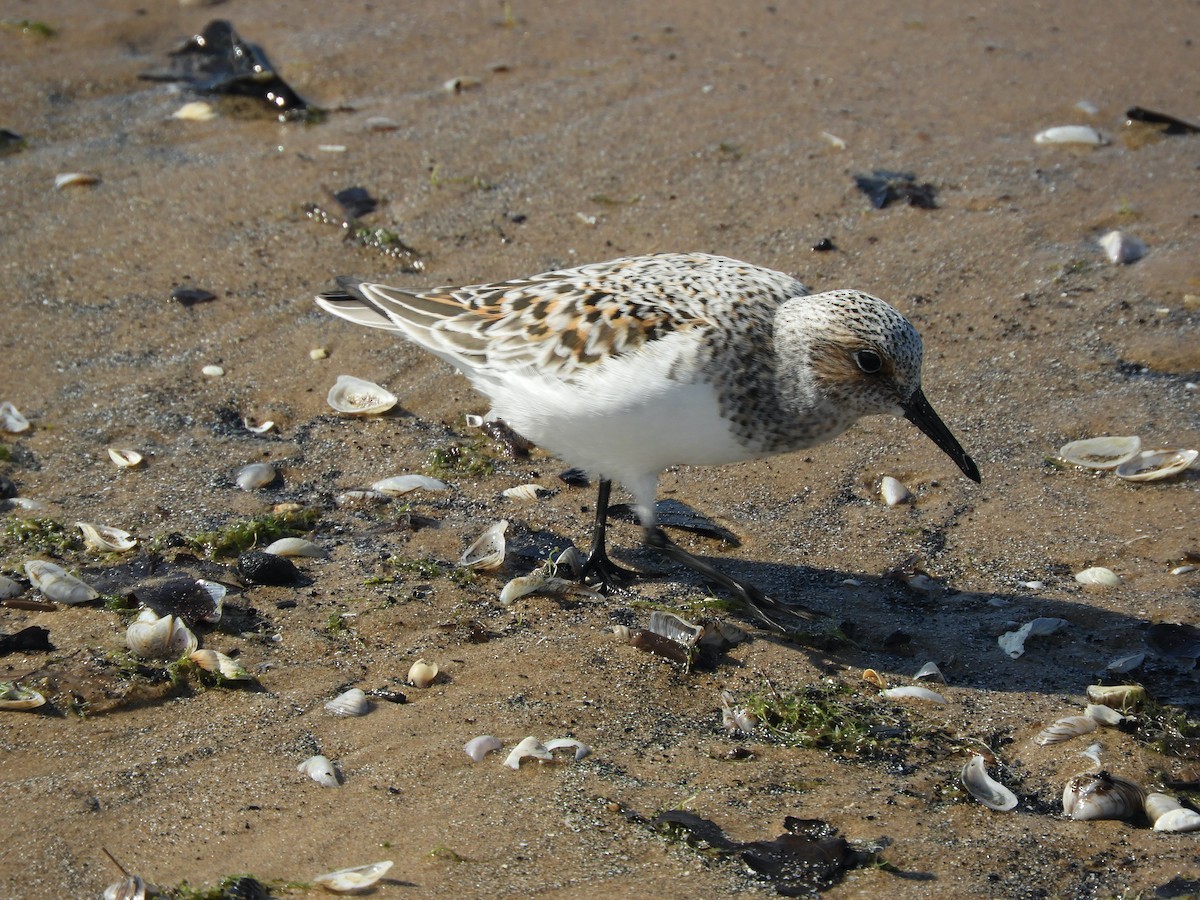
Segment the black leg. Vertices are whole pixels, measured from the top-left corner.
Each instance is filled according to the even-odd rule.
[[[737,600],[770,626],[785,632],[792,630],[780,623],[779,619],[767,613],[768,609],[775,613],[811,621],[823,614],[800,606],[784,605],[768,597],[752,585],[740,582],[725,574],[708,562],[689,553],[675,543],[658,527],[646,529],[644,533],[644,543],[657,550],[669,559],[687,567],[727,590]]]
[[[591,546],[580,575],[580,580],[585,581],[591,576],[595,576],[596,582],[603,589],[628,585],[640,574],[620,566],[610,560],[606,551],[606,529],[609,500],[612,486],[610,480],[602,478],[599,482],[596,509]]]

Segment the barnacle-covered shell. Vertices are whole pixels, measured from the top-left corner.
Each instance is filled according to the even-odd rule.
[[[0,404],[0,430],[12,433],[20,433],[26,431],[30,426],[28,421],[11,402],[5,401]]]
[[[33,586],[50,600],[68,605],[74,605],[96,599],[100,594],[81,580],[71,575],[59,566],[44,560],[29,560],[24,565],[25,571]]]
[[[509,524],[506,519],[501,519],[487,529],[464,551],[459,560],[459,565],[478,571],[493,571],[503,567],[506,546],[505,533]]]
[[[1010,811],[1016,807],[1018,801],[1016,797],[1008,788],[991,778],[987,773],[985,758],[981,755],[975,753],[964,767],[961,774],[961,780],[968,793],[989,808],[998,811]]]
[[[1079,773],[1067,781],[1063,794],[1063,811],[1074,820],[1123,819],[1133,817],[1142,810],[1146,791],[1141,786],[1127,779],[1102,771],[1098,773]]]
[[[305,539],[292,537],[278,539],[265,548],[263,552],[283,557],[297,557],[320,558],[329,556],[325,550],[313,542]]]
[[[1200,451],[1188,449],[1154,450],[1143,451],[1118,465],[1114,473],[1124,480],[1137,482],[1158,480],[1171,477],[1188,469],[1200,455]]]
[[[474,762],[480,762],[488,753],[498,750],[502,747],[501,741],[490,735],[481,735],[470,740],[464,746],[464,751]]]
[[[35,709],[45,704],[45,699],[42,694],[17,682],[6,682],[0,681],[0,710],[11,710],[15,711]]]
[[[197,650],[198,640],[182,620],[173,615],[157,616],[152,610],[143,609],[137,618],[127,629],[126,642],[132,652],[140,658],[174,660],[191,654]]]
[[[134,548],[137,544],[137,540],[128,532],[118,528],[101,524],[82,522],[77,522],[76,526],[82,531],[85,547],[102,552],[125,552]]]
[[[884,476],[880,483],[880,494],[886,505],[890,507],[905,503],[911,499],[912,495],[905,485],[892,476]]]
[[[1141,439],[1137,436],[1107,436],[1074,441],[1063,445],[1059,450],[1059,456],[1064,462],[1085,468],[1102,469],[1112,469],[1135,456],[1141,448]]]
[[[521,761],[528,756],[541,760],[551,760],[552,756],[550,752],[539,740],[532,736],[528,736],[524,739],[513,749],[505,760],[504,765],[515,770],[519,769]]]
[[[217,674],[229,681],[243,681],[252,679],[249,673],[233,659],[227,655],[218,651],[206,649],[193,651],[189,656],[190,660],[203,670]]]
[[[1097,146],[1107,144],[1109,140],[1093,127],[1085,125],[1050,126],[1033,137],[1036,144],[1076,144]]]
[[[1079,584],[1107,587],[1118,586],[1121,582],[1120,576],[1107,567],[1095,566],[1083,570],[1075,574],[1074,578]]]
[[[238,487],[246,491],[252,491],[269,485],[277,479],[277,472],[272,464],[264,462],[247,464],[236,471],[235,476],[235,481]]]
[[[143,455],[134,449],[108,448],[107,452],[113,463],[122,468],[133,468],[139,466],[143,461]]]
[[[903,699],[908,698],[925,700],[945,705],[946,700],[942,695],[928,688],[918,685],[909,685],[885,689],[881,692],[881,696],[890,699]]]
[[[366,715],[370,710],[370,704],[364,691],[358,688],[352,688],[337,696],[323,705],[326,711],[338,716],[349,717],[356,717]]]
[[[1147,247],[1143,241],[1133,235],[1117,230],[1113,230],[1103,235],[1098,242],[1109,261],[1115,264],[1125,264],[1133,262],[1145,255]]]
[[[1053,723],[1045,727],[1034,739],[1035,743],[1042,746],[1059,743],[1077,736],[1090,733],[1097,729],[1097,720],[1087,715],[1078,715],[1058,719]]]
[[[375,884],[393,865],[393,861],[386,860],[380,862],[337,870],[313,878],[312,882],[332,892],[339,893],[350,893],[365,889]]]
[[[380,386],[369,381],[348,375],[340,375],[327,396],[328,405],[338,412],[348,415],[378,415],[390,410],[399,401],[396,396]]]
[[[438,479],[418,474],[408,474],[389,477],[376,481],[371,486],[371,490],[391,496],[399,496],[418,489],[437,492],[449,490],[449,485]]]
[[[545,742],[544,746],[546,750],[552,753],[556,750],[565,749],[572,749],[575,761],[581,760],[590,754],[591,748],[587,745],[576,739],[570,738],[556,738]]]
[[[431,664],[422,659],[418,659],[411,665],[407,675],[407,683],[419,688],[427,688],[433,684],[439,673],[439,666],[435,663]]]
[[[326,757],[322,755],[315,755],[301,762],[297,767],[297,771],[307,775],[323,787],[338,787],[341,783],[337,771],[333,763]]]
[[[1094,703],[1102,704],[1123,712],[1127,712],[1137,707],[1146,696],[1145,688],[1139,685],[1089,685],[1086,692],[1088,699]]]

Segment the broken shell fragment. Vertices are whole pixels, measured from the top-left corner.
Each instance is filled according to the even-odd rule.
[[[573,738],[556,738],[545,742],[544,746],[546,750],[551,752],[562,749],[573,749],[574,761],[580,761],[590,754],[591,748],[587,745]]]
[[[1118,465],[1114,473],[1123,480],[1139,482],[1165,479],[1181,473],[1190,467],[1200,455],[1200,451],[1188,449],[1177,450],[1152,450],[1144,451]]]
[[[509,524],[506,519],[501,519],[484,531],[460,556],[459,565],[478,571],[495,571],[503,566],[506,546],[505,533]]]
[[[1015,795],[1008,788],[991,778],[987,773],[985,760],[982,755],[975,754],[964,767],[961,774],[961,780],[970,795],[989,808],[996,811],[1010,811],[1016,807],[1018,801]]]
[[[1016,659],[1024,654],[1026,641],[1032,637],[1050,635],[1070,624],[1067,620],[1051,617],[1040,617],[1024,624],[1015,631],[1003,633],[997,640],[1000,646],[1012,659]]]
[[[519,743],[510,753],[502,764],[517,771],[523,758],[530,757],[549,762],[552,758],[550,751],[538,740],[532,736],[528,736]]]
[[[418,474],[409,474],[386,478],[375,482],[371,486],[371,490],[390,496],[400,496],[415,490],[420,489],[431,491],[445,491],[449,489],[449,485],[438,479]]]
[[[1069,125],[1067,126],[1056,126],[1044,130],[1035,135],[1034,142],[1040,144],[1077,144],[1097,146],[1108,144],[1108,139],[1093,127],[1084,125]]]
[[[720,696],[722,716],[722,727],[732,733],[740,732],[748,734],[754,730],[759,724],[758,718],[745,707],[734,707],[734,696],[727,691],[723,691]]]
[[[1141,448],[1141,439],[1136,436],[1107,436],[1069,442],[1059,449],[1059,458],[1069,464],[1086,468],[1101,469],[1111,469],[1134,457]]]
[[[1034,739],[1035,743],[1044,746],[1059,743],[1077,736],[1090,733],[1097,729],[1097,720],[1089,716],[1083,715],[1060,718],[1050,725],[1045,727]]]
[[[314,542],[299,538],[291,537],[279,539],[267,546],[263,552],[283,557],[294,557],[323,558],[328,556],[327,552]]]
[[[551,491],[537,484],[532,483],[528,483],[504,489],[501,493],[504,497],[509,499],[523,501],[535,501],[552,495]]]
[[[338,787],[341,783],[337,771],[333,763],[326,757],[322,755],[315,755],[305,760],[297,766],[297,771],[307,775],[323,787]]]
[[[1063,809],[1065,814],[1078,821],[1105,819],[1125,819],[1133,817],[1142,810],[1146,791],[1141,786],[1127,779],[1102,771],[1098,773],[1085,773],[1077,774],[1067,781],[1063,794]]]
[[[123,878],[106,887],[102,895],[102,900],[144,900],[147,896],[147,887],[143,879],[139,875],[126,874]],[[156,890],[152,896],[159,896]]]
[[[264,462],[246,465],[237,470],[235,477],[235,482],[240,489],[247,491],[252,491],[269,485],[277,479],[277,472],[273,465]]]
[[[115,448],[108,448],[107,452],[110,458],[118,467],[125,468],[133,468],[139,466],[143,461],[143,455],[136,450]]]
[[[313,878],[312,882],[332,892],[339,893],[349,893],[359,891],[372,886],[393,866],[393,861],[386,860],[380,862],[337,870]]]
[[[228,655],[214,650],[203,649],[194,651],[189,655],[189,659],[203,670],[216,674],[229,681],[244,681],[251,680],[251,676],[244,668]]]
[[[105,525],[77,521],[76,525],[83,534],[85,546],[91,549],[102,552],[125,552],[134,548],[137,544],[137,540],[129,533],[121,529]]]
[[[18,711],[35,709],[45,704],[45,698],[39,692],[23,686],[17,682],[6,682],[0,681],[0,710],[9,710]]]
[[[1131,263],[1144,256],[1147,251],[1147,245],[1138,238],[1118,230],[1114,230],[1107,233],[1100,238],[1098,242],[1109,261],[1118,265]]]
[[[358,688],[351,688],[324,704],[324,709],[336,716],[349,717],[356,717],[366,715],[370,710],[370,704],[364,691]]]
[[[1103,704],[1123,712],[1127,712],[1136,708],[1145,697],[1145,689],[1139,685],[1089,685],[1086,691],[1087,698],[1094,703]]]
[[[942,695],[928,688],[918,685],[910,685],[885,689],[880,692],[883,697],[890,699],[920,699],[942,704],[948,702]]]
[[[29,560],[24,565],[25,572],[34,587],[50,600],[68,605],[74,605],[94,600],[99,596],[98,592],[81,580],[69,574],[58,565],[42,560]]]
[[[214,364],[210,364],[202,367],[201,372],[204,375],[210,377],[222,377],[226,372],[222,366]]]
[[[1097,566],[1085,569],[1075,574],[1074,578],[1079,584],[1107,587],[1118,586],[1121,582],[1120,577],[1109,568]]]
[[[1144,809],[1153,826],[1154,830],[1166,832],[1183,832],[1200,831],[1200,814],[1195,810],[1184,807],[1175,797],[1159,792],[1152,792],[1145,797]]]
[[[544,568],[536,570],[528,575],[515,578],[506,584],[498,598],[501,605],[508,606],[521,597],[538,592],[558,595],[569,594],[601,600],[602,594],[584,587],[574,582],[548,575]]]
[[[489,753],[498,750],[502,747],[501,741],[490,735],[482,735],[468,741],[464,746],[464,751],[474,762],[480,762]]]
[[[884,476],[880,483],[880,494],[886,505],[892,507],[905,503],[912,499],[912,495],[905,485],[895,478],[890,476]]]
[[[1125,716],[1108,706],[1101,704],[1087,704],[1084,715],[1102,725],[1113,726],[1118,726],[1125,720]]]
[[[395,406],[398,401],[396,396],[380,386],[369,381],[348,375],[340,375],[326,397],[328,405],[338,412],[348,415],[362,416],[382,414]]]
[[[61,190],[67,187],[78,186],[90,186],[99,183],[101,179],[98,175],[87,173],[75,172],[73,173],[63,173],[56,175],[54,185],[56,189]]]
[[[946,683],[946,679],[940,669],[935,662],[929,661],[918,670],[913,677],[916,680],[924,680],[937,681],[942,683]]]
[[[10,402],[6,401],[0,404],[0,429],[9,433],[20,433],[29,429],[30,425],[28,419],[20,413],[18,409]]]
[[[419,659],[410,666],[406,681],[413,686],[420,688],[427,688],[435,682],[439,673],[439,668],[436,663],[432,664],[428,663],[423,659]]]
[[[181,618],[172,615],[158,616],[152,610],[143,609],[137,618],[127,629],[126,642],[130,650],[140,658],[173,660],[190,655],[197,650],[198,640]]]
[[[693,624],[673,614],[662,611],[653,611],[650,616],[648,631],[659,635],[677,643],[690,650],[698,643],[703,636],[705,631],[703,626]]]
[[[204,101],[192,101],[185,104],[172,114],[172,118],[186,121],[207,122],[217,117],[217,113],[212,105]]]

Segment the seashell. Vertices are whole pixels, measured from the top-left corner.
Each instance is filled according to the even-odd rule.
[[[561,569],[566,569],[574,579],[578,579],[582,573],[586,560],[582,553],[575,546],[570,546],[560,554],[554,561],[554,570],[556,574]]]
[[[1175,576],[1187,574],[1196,571],[1196,567],[1191,565],[1181,565],[1170,570],[1170,574]]]
[[[37,511],[46,509],[46,505],[41,502],[30,498],[20,497],[19,496],[9,498],[8,502],[17,508],[30,511]]]
[[[464,751],[474,762],[480,762],[488,753],[498,750],[502,747],[502,743],[496,738],[490,735],[481,735],[467,742],[464,746]]]
[[[1005,633],[998,638],[998,642],[1002,649],[1013,659],[1019,658],[1025,651],[1025,643],[1028,638],[1036,636],[1047,636],[1070,624],[1066,620],[1049,617],[1040,617],[1023,625],[1015,631]]]
[[[99,596],[98,592],[81,580],[71,575],[57,565],[43,560],[28,560],[23,567],[34,588],[40,591],[47,599],[68,605],[74,605],[94,600]]]
[[[201,371],[203,375],[210,377],[220,377],[224,375],[225,371],[223,367],[215,364],[210,364],[202,367]]]
[[[1167,832],[1188,832],[1200,830],[1200,813],[1192,809],[1186,808],[1175,798],[1164,793],[1152,792],[1146,796],[1143,807],[1155,830]]]
[[[862,676],[862,680],[882,690],[886,689],[888,685],[884,676],[876,670],[872,668],[868,668],[863,671]]]
[[[504,562],[506,543],[504,535],[509,523],[506,519],[501,519],[484,531],[461,555],[457,564],[478,571],[493,571],[502,567]]]
[[[1200,450],[1155,450],[1143,451],[1136,456],[1121,463],[1116,469],[1115,474],[1124,480],[1137,482],[1159,480],[1174,476],[1188,469],[1200,455]]]
[[[258,421],[245,416],[242,421],[246,430],[254,434],[265,434],[272,430],[275,426],[275,422],[271,420]]]
[[[152,610],[143,609],[137,618],[127,629],[126,642],[130,650],[139,658],[175,660],[185,656],[189,656],[197,650],[198,639],[178,616],[167,615],[159,617]]]
[[[0,430],[10,433],[21,433],[29,429],[30,423],[11,402],[6,401],[0,404]]]
[[[1133,817],[1142,811],[1146,791],[1141,786],[1129,780],[1102,771],[1098,773],[1083,773],[1075,775],[1067,781],[1063,794],[1063,809],[1065,814],[1078,821],[1105,819],[1123,819]]]
[[[139,466],[143,461],[143,455],[136,450],[115,448],[108,448],[107,452],[110,458],[118,467],[125,468],[133,468]]]
[[[362,416],[382,414],[396,405],[398,398],[377,384],[348,375],[340,375],[326,397],[328,405],[338,412],[348,415]]]
[[[880,483],[880,494],[887,506],[892,507],[905,503],[912,499],[912,494],[900,481],[890,476],[884,476]]]
[[[217,112],[212,105],[204,101],[192,101],[185,104],[172,114],[172,118],[185,121],[207,122],[217,117]]]
[[[393,119],[383,116],[371,116],[365,120],[364,125],[368,130],[382,132],[394,131],[400,129],[400,124]]]
[[[975,753],[964,767],[961,774],[961,780],[970,795],[989,808],[996,811],[1010,811],[1016,807],[1018,802],[1016,796],[1006,787],[989,776],[986,769],[985,758],[981,755]]]
[[[648,631],[673,641],[689,649],[695,646],[703,635],[705,630],[703,626],[693,624],[673,614],[661,611],[653,611],[650,616]]]
[[[365,716],[370,710],[370,703],[367,698],[365,692],[358,688],[351,688],[324,704],[324,709],[337,716],[350,717]]]
[[[297,767],[297,771],[307,775],[323,787],[340,787],[341,781],[334,765],[328,758],[322,755],[315,755],[300,763]]]
[[[1109,587],[1118,586],[1121,582],[1120,577],[1110,569],[1103,567],[1098,566],[1085,569],[1075,574],[1074,578],[1079,584]]]
[[[1068,443],[1059,448],[1059,458],[1069,464],[1086,468],[1101,469],[1112,469],[1135,456],[1141,448],[1141,439],[1136,436],[1115,436],[1084,439]]]
[[[246,583],[252,584],[276,586],[293,585],[300,581],[302,576],[290,559],[274,554],[261,551],[248,551],[237,557],[237,570]]]
[[[931,661],[923,665],[913,677],[916,680],[925,680],[938,681],[944,684],[946,680],[944,676],[935,662]]]
[[[722,725],[727,731],[734,732],[750,733],[758,726],[759,721],[747,708],[735,708],[733,695],[724,690],[720,696],[722,715]]]
[[[1035,743],[1042,746],[1059,743],[1074,737],[1095,731],[1097,727],[1097,720],[1089,716],[1082,715],[1060,718],[1037,734],[1034,739]]]
[[[137,544],[137,540],[129,533],[121,529],[104,525],[77,521],[76,525],[83,534],[85,546],[91,549],[103,552],[125,552],[134,548]]]
[[[1123,712],[1134,710],[1145,699],[1146,693],[1144,688],[1138,685],[1089,685],[1085,693],[1090,701],[1108,706]]]
[[[522,740],[508,755],[503,764],[511,769],[518,770],[522,759],[531,757],[541,760],[548,761],[552,759],[550,751],[532,735]]]
[[[296,557],[323,558],[328,556],[327,552],[314,542],[299,538],[291,537],[279,539],[267,546],[263,552],[283,557]]]
[[[390,496],[375,490],[350,490],[342,492],[335,497],[335,502],[338,506],[365,507],[378,505],[390,502]]]
[[[1102,767],[1102,763],[1100,754],[1102,749],[1102,744],[1098,741],[1091,744],[1084,750],[1080,751],[1080,755],[1092,761],[1098,771]]]
[[[406,679],[407,683],[419,688],[427,688],[435,682],[439,673],[439,668],[436,663],[432,664],[428,663],[423,659],[419,659],[411,665]]]
[[[553,492],[537,484],[532,483],[528,483],[504,489],[501,493],[504,497],[509,499],[523,501],[534,501],[551,496]]]
[[[1131,654],[1116,658],[1107,664],[1106,671],[1117,674],[1121,674],[1129,672],[1140,667],[1145,660],[1146,653],[1142,652]]]
[[[137,875],[126,874],[122,879],[106,887],[102,895],[102,900],[145,900],[147,893],[147,887],[143,879]],[[160,896],[156,891],[152,896]]]
[[[55,176],[54,185],[56,189],[61,190],[67,187],[76,186],[89,186],[94,185],[100,182],[100,177],[94,174],[77,172],[71,173],[62,173]]]
[[[549,576],[539,569],[527,575],[514,578],[505,585],[500,594],[499,599],[500,604],[505,606],[510,605],[517,599],[545,588],[547,584]]]
[[[946,700],[942,695],[926,687],[917,685],[910,685],[886,689],[881,691],[881,696],[891,699],[903,699],[908,698],[926,700],[944,705]]]
[[[418,474],[410,474],[389,477],[375,482],[371,485],[371,490],[390,496],[399,496],[421,488],[430,491],[445,491],[449,489],[448,484],[435,478]]]
[[[442,88],[445,92],[457,94],[480,86],[482,83],[481,79],[470,76],[460,76],[448,80],[442,84]]]
[[[231,681],[241,681],[252,680],[248,672],[232,658],[225,654],[214,650],[203,649],[194,651],[189,655],[189,659],[203,670],[220,675],[224,679]]]
[[[205,622],[214,624],[220,621],[227,589],[221,584],[193,578],[186,574],[176,574],[148,579],[137,584],[131,592],[132,597],[143,606],[155,612],[158,616],[173,615],[180,617],[185,623]]]
[[[265,463],[254,463],[241,467],[235,474],[235,482],[240,489],[247,491],[252,491],[269,485],[277,479],[277,472],[273,465]]]
[[[1085,709],[1085,716],[1092,719],[1101,725],[1116,726],[1125,720],[1125,716],[1108,706],[1101,704],[1088,704]]]
[[[323,347],[318,347],[310,350],[309,355],[311,360],[316,361],[325,360],[328,356],[328,350]]]
[[[1098,242],[1109,261],[1115,264],[1127,264],[1135,261],[1145,255],[1147,248],[1146,244],[1138,238],[1118,230],[1114,230],[1107,233],[1100,238]]]
[[[1054,126],[1044,130],[1035,135],[1034,142],[1040,144],[1079,144],[1097,146],[1108,144],[1108,139],[1093,127],[1084,125]]]
[[[24,590],[21,584],[7,576],[0,575],[0,600],[10,599],[19,596]]]
[[[17,682],[6,682],[0,681],[0,710],[11,710],[15,711],[35,709],[45,704],[45,699],[39,692],[23,686]]]
[[[633,641],[637,632],[629,627],[624,625],[615,625],[611,627],[612,632],[617,639],[622,641],[629,642]]]
[[[574,749],[574,761],[580,761],[590,754],[591,748],[587,745],[573,738],[556,738],[545,742],[544,746],[546,750],[552,752],[561,749]]]
[[[380,862],[337,870],[314,877],[312,883],[321,885],[327,890],[337,893],[347,893],[359,891],[374,885],[393,865],[393,861],[387,860]]]

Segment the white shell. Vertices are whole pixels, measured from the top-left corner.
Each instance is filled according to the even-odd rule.
[[[339,493],[335,498],[335,503],[339,506],[372,506],[390,502],[390,496],[375,490],[349,490]]]
[[[101,180],[99,176],[88,173],[73,172],[75,173],[62,173],[55,176],[55,188],[60,190],[66,187],[73,186],[87,186],[97,184]]]
[[[324,704],[325,710],[337,716],[350,717],[356,717],[366,715],[370,710],[370,703],[367,698],[365,692],[358,688],[351,688]]]
[[[410,666],[406,681],[413,686],[420,688],[427,688],[433,684],[439,673],[439,668],[436,663],[432,664],[428,663],[423,659],[419,659]]]
[[[386,860],[380,862],[337,870],[313,878],[312,883],[320,885],[331,892],[342,893],[355,892],[373,886],[393,865],[393,861]]]
[[[139,466],[143,461],[143,455],[136,450],[115,448],[108,448],[107,452],[110,458],[118,467],[125,468],[133,468]]]
[[[1106,436],[1069,442],[1059,449],[1059,456],[1064,462],[1085,468],[1102,469],[1111,469],[1132,458],[1137,454],[1141,446],[1141,439],[1137,436]]]
[[[151,610],[143,609],[136,620],[128,628],[126,634],[127,645],[134,654],[143,659],[162,659],[173,660],[190,655],[197,650],[198,642],[196,637],[180,618],[170,615],[159,617]]]
[[[200,620],[210,624],[216,624],[221,620],[223,613],[223,607],[224,599],[228,592],[226,587],[222,584],[201,579],[197,579],[196,584],[207,592],[213,600],[214,606],[210,612],[202,616]]]
[[[275,422],[271,420],[258,421],[245,416],[242,421],[246,430],[254,434],[264,434],[275,428]]]
[[[248,464],[238,469],[235,475],[235,481],[238,487],[246,491],[252,491],[270,484],[276,480],[277,472],[273,465],[264,462]]]
[[[376,481],[371,486],[371,490],[391,496],[399,496],[421,488],[430,491],[445,491],[449,489],[449,485],[435,478],[418,474],[407,474],[387,478]]]
[[[91,549],[103,552],[123,552],[133,549],[137,544],[137,540],[129,533],[121,529],[105,525],[77,521],[76,525],[83,534],[85,546]]]
[[[931,661],[925,664],[917,671],[913,677],[916,680],[925,680],[938,681],[944,684],[946,680],[943,674],[935,662]]]
[[[1010,811],[1016,807],[1018,802],[1016,797],[1008,788],[991,778],[987,772],[984,757],[976,753],[964,767],[961,774],[962,783],[970,795],[989,808],[996,811]]]
[[[1025,643],[1028,638],[1036,636],[1047,636],[1070,624],[1066,620],[1049,617],[1040,617],[1021,626],[1017,631],[1007,632],[998,638],[998,642],[1002,649],[1013,659],[1019,658],[1025,651]]]
[[[926,700],[944,705],[947,701],[942,695],[928,688],[917,685],[910,685],[884,689],[880,692],[881,696],[891,699],[901,699],[908,698]]]
[[[1132,817],[1142,810],[1145,796],[1144,788],[1131,781],[1105,772],[1095,773],[1080,773],[1067,781],[1063,794],[1063,811],[1074,820],[1121,819]]]
[[[1144,809],[1155,830],[1167,832],[1187,832],[1200,830],[1200,813],[1192,809],[1186,808],[1175,798],[1163,793],[1155,792],[1147,795],[1144,802]]]
[[[228,655],[215,650],[203,649],[192,652],[189,657],[198,667],[206,671],[219,674],[224,678],[231,681],[237,681],[250,680],[250,676],[244,668]]]
[[[1070,125],[1068,126],[1057,126],[1045,129],[1034,136],[1035,143],[1042,144],[1083,144],[1096,146],[1107,144],[1108,140],[1101,133],[1091,126],[1081,125]]]
[[[1153,450],[1143,451],[1136,456],[1120,464],[1116,469],[1115,474],[1122,479],[1139,482],[1164,479],[1180,473],[1189,468],[1200,455],[1200,451],[1188,449],[1177,450]]]
[[[892,507],[905,503],[911,499],[912,495],[905,485],[893,477],[884,475],[880,483],[880,494],[887,506]]]
[[[264,548],[264,552],[280,556],[297,557],[322,558],[328,556],[325,550],[313,542],[300,538],[290,537],[277,540]]]
[[[459,565],[478,571],[493,571],[503,567],[506,546],[505,533],[509,523],[506,519],[501,519],[490,526],[464,551],[459,560]]]
[[[1147,248],[1146,244],[1138,238],[1118,230],[1114,230],[1107,233],[1100,238],[1098,242],[1109,261],[1115,264],[1126,264],[1135,261],[1145,255]]]
[[[1075,574],[1074,578],[1079,584],[1109,587],[1118,586],[1121,582],[1120,577],[1111,570],[1105,567],[1096,566],[1081,571]]]
[[[1058,743],[1080,735],[1091,733],[1097,729],[1097,720],[1089,716],[1083,715],[1060,718],[1050,725],[1045,727],[1034,739],[1035,743],[1043,746]]]
[[[50,600],[68,605],[74,605],[96,599],[100,594],[81,580],[69,574],[58,565],[42,560],[29,560],[23,566],[33,586]]]
[[[185,104],[172,114],[172,118],[185,121],[207,122],[217,117],[217,113],[212,105],[204,101],[193,101]]]
[[[23,686],[16,682],[0,682],[0,710],[10,710],[17,711],[35,709],[45,704],[45,698],[39,692]]]
[[[467,742],[464,746],[464,751],[474,762],[480,762],[488,753],[498,750],[502,747],[501,741],[490,735],[481,735]]]
[[[703,626],[693,624],[673,614],[662,611],[653,611],[650,616],[648,630],[653,633],[666,638],[688,648],[694,647],[704,634],[705,630]]]
[[[572,738],[556,738],[545,742],[544,746],[546,750],[552,752],[561,749],[572,749],[575,761],[581,760],[590,754],[591,748],[582,742]]]
[[[559,555],[554,561],[554,570],[556,574],[561,568],[569,571],[573,578],[578,578],[582,573],[586,560],[583,554],[574,546],[570,546]]]
[[[210,364],[202,367],[201,371],[203,375],[210,377],[220,377],[224,375],[225,371],[221,365]]]
[[[326,348],[322,347],[318,347],[310,350],[309,353],[310,359],[314,361],[319,361],[328,358],[328,352]]]
[[[380,386],[369,381],[348,375],[340,375],[327,396],[327,402],[334,410],[347,415],[378,415],[390,410],[399,401],[396,396]]]
[[[727,691],[723,691],[720,695],[722,718],[722,727],[731,732],[740,732],[748,734],[754,730],[759,724],[759,720],[746,708],[734,706],[734,696]]]
[[[1125,720],[1125,716],[1108,706],[1101,704],[1087,704],[1084,715],[1094,720],[1099,724],[1111,726],[1116,726]]]
[[[504,497],[509,499],[523,501],[535,501],[545,497],[550,496],[552,492],[538,484],[528,483],[504,489],[501,493]]]
[[[106,887],[102,895],[102,900],[146,900],[146,886],[144,881],[140,876],[127,874],[121,879]]]
[[[0,404],[0,430],[12,433],[20,433],[26,431],[30,426],[29,422],[11,402],[6,401]]]
[[[533,736],[529,736],[524,739],[513,749],[505,760],[503,765],[515,770],[519,769],[521,760],[527,757],[531,757],[541,760],[551,760],[552,756],[549,750]]]
[[[297,766],[297,771],[307,775],[323,787],[337,787],[341,783],[334,765],[328,758],[322,755],[315,755],[305,760]]]
[[[509,581],[501,591],[499,598],[501,605],[510,605],[519,598],[538,591],[546,587],[549,577],[539,569],[525,576],[520,576]]]
[[[1139,685],[1089,685],[1086,691],[1087,698],[1094,703],[1103,704],[1121,711],[1127,711],[1136,707],[1145,697],[1145,689]]]

